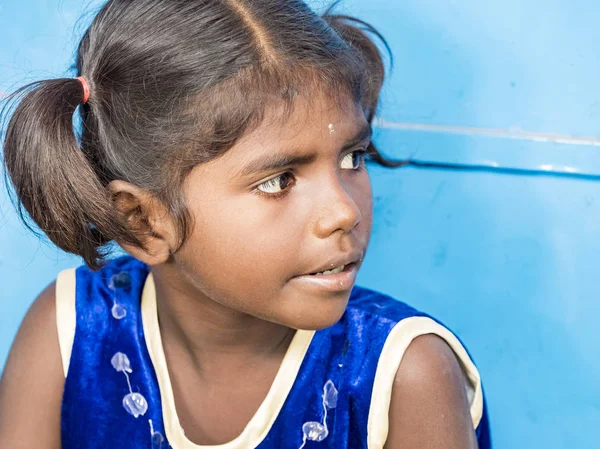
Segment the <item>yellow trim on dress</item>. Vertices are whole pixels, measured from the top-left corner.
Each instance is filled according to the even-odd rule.
[[[76,269],[72,268],[63,271],[57,276],[55,289],[56,313],[56,319],[59,343],[64,374],[66,379],[69,367],[76,327]]]

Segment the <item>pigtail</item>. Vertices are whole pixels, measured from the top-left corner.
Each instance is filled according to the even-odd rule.
[[[375,36],[384,46],[390,59],[390,67],[394,64],[391,50],[385,38],[371,25],[359,19],[350,16],[333,14],[332,11],[338,3],[336,2],[321,16],[340,36],[350,46],[359,54],[363,61],[366,70],[364,91],[362,97],[362,102],[368,122],[372,123],[378,107],[381,90],[385,79],[385,66],[383,57],[378,47],[370,35]],[[396,161],[387,158],[378,151],[374,144],[370,144],[370,158],[379,165],[390,168],[400,167],[408,164],[408,161]]]
[[[84,96],[83,86],[79,80],[65,78],[37,82],[24,86],[9,97],[1,116],[6,117],[8,108],[18,102],[7,126],[4,142],[4,159],[8,175],[14,187],[15,202],[22,219],[31,230],[25,211],[53,243],[65,251],[80,255],[90,267],[98,269],[103,255],[100,248],[115,237],[128,242],[138,241],[116,217],[108,191],[103,185],[79,145],[73,126],[73,115]]]

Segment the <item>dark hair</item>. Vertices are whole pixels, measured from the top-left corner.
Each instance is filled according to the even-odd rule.
[[[179,225],[182,244],[189,232],[189,217],[179,188],[192,167],[222,155],[245,133],[262,123],[267,106],[284,104],[288,115],[296,98],[319,90],[333,98],[350,95],[362,107],[369,122],[374,118],[384,77],[384,61],[370,34],[386,42],[373,27],[357,19],[332,13],[332,8],[319,17],[301,0],[109,0],[99,11],[79,44],[74,70],[86,79],[92,92],[88,103],[80,106],[81,130],[73,126],[73,115],[83,99],[83,85],[74,78],[44,80],[24,86],[9,97],[9,104],[19,100],[6,129],[3,153],[7,170],[14,186],[19,212],[27,224],[25,211],[59,248],[81,256],[90,267],[98,268],[106,255],[106,244],[113,240],[143,246],[137,234],[118,216],[106,184],[119,178],[147,190],[167,206]],[[390,168],[403,164],[384,158],[374,146],[370,148],[371,160]]]

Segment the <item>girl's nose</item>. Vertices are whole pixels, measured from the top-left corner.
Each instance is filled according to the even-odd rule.
[[[317,198],[318,203],[317,208],[318,212],[314,227],[314,232],[316,236],[323,239],[338,231],[342,231],[345,234],[349,233],[359,224],[362,219],[361,211],[351,195],[346,189],[343,184],[337,180],[321,190],[325,192]]]

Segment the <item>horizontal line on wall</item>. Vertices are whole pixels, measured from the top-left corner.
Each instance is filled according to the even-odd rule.
[[[432,169],[454,171],[459,171],[482,172],[521,176],[530,176],[528,177],[538,176],[562,178],[571,178],[596,182],[600,181],[600,174],[578,172],[573,170],[548,169],[513,167],[502,166],[483,163],[479,164],[442,162],[413,159],[409,159],[405,167],[412,167],[420,169]]]
[[[379,127],[407,131],[411,131],[465,135],[474,135],[508,139],[523,140],[539,142],[576,145],[600,147],[600,137],[584,137],[578,136],[531,132],[522,130],[517,128],[505,129],[482,128],[462,126],[401,122],[393,122],[382,119],[376,119],[374,124]]]

